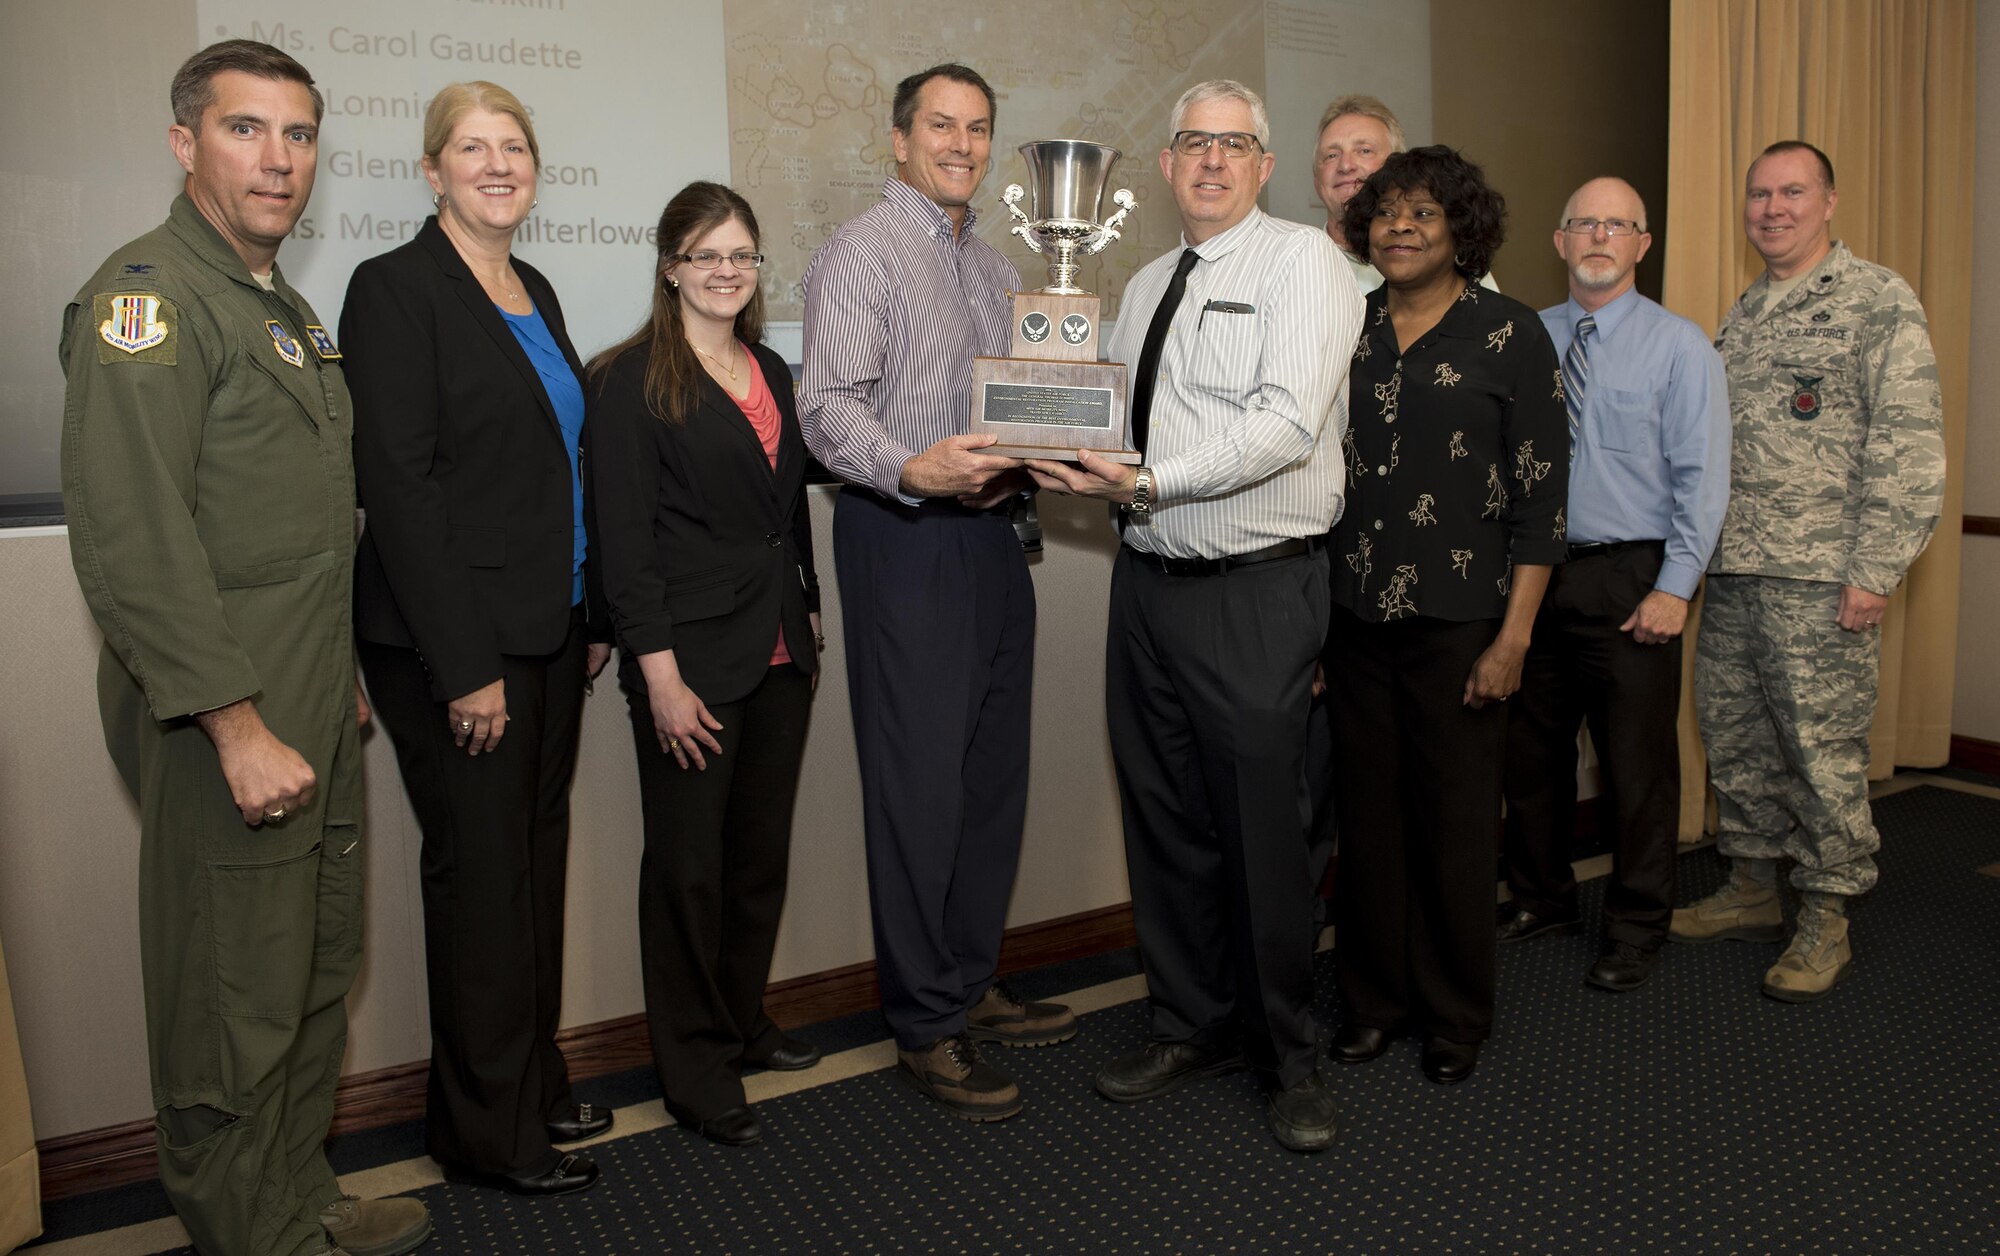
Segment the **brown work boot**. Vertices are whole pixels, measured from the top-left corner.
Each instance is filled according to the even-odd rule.
[[[1793,1003],[1809,1002],[1825,996],[1848,973],[1852,958],[1847,917],[1822,908],[1808,907],[1800,912],[1798,926],[1787,949],[1765,975],[1761,990],[1773,999]]]
[[[964,1034],[943,1038],[916,1050],[898,1050],[899,1073],[908,1084],[936,1101],[954,1115],[977,1122],[999,1121],[1016,1115],[1023,1108],[1019,1088],[1001,1072],[982,1059],[975,1043]]]
[[[1073,1012],[1064,1005],[1046,1002],[1026,1002],[1004,982],[996,981],[967,1014],[968,1034],[974,1041],[1021,1047],[1037,1047],[1056,1044],[1074,1037],[1077,1031],[1077,1020]]]
[[[1758,942],[1779,942],[1785,937],[1782,908],[1775,887],[1759,884],[1739,867],[1732,867],[1730,880],[1720,890],[1688,907],[1673,911],[1668,936],[1673,942],[1704,943],[1731,939]]]
[[[399,1198],[364,1200],[352,1195],[346,1195],[319,1210],[319,1220],[335,1247],[349,1256],[397,1256],[414,1251],[432,1237],[433,1229],[431,1218],[423,1203],[415,1199]]]

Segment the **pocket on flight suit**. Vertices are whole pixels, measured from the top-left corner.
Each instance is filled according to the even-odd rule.
[[[317,922],[314,949],[316,959],[353,959],[360,950],[362,914],[362,875],[359,825],[353,822],[329,820],[324,829],[318,875]]]
[[[303,1008],[315,953],[316,914],[323,845],[317,834],[303,850],[299,843],[274,834],[273,850],[262,858],[250,858],[240,850],[210,863],[207,872],[217,1011],[224,1016],[276,1019],[296,1018]]]

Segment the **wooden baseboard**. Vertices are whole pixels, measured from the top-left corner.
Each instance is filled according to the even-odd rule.
[[[1951,767],[2000,777],[2000,742],[1954,735],[1950,739],[1949,763]]]
[[[1963,534],[1972,535],[2000,536],[2000,517],[1965,515],[1962,519],[1961,528]]]
[[[136,1121],[39,1141],[41,1196],[50,1202],[157,1177],[153,1119]],[[1003,937],[1000,966],[1003,975],[1136,945],[1130,904],[1120,904],[1009,930]],[[425,1107],[428,1062],[418,1061],[342,1078],[337,1090],[331,1134],[338,1136],[421,1118]],[[880,1002],[875,964],[871,961],[773,983],[766,992],[766,1009],[779,1026],[793,1028],[877,1008]],[[566,1029],[557,1036],[574,1080],[585,1080],[650,1065],[652,1059],[645,1017],[641,1014]]]

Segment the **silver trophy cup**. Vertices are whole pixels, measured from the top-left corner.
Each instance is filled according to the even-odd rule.
[[[1136,205],[1130,190],[1119,188],[1110,198],[1118,208],[1107,220],[1097,221],[1112,169],[1123,154],[1111,146],[1076,140],[1042,140],[1021,145],[1018,150],[1027,165],[1031,213],[1024,213],[1018,203],[1025,194],[1021,184],[1009,184],[1001,198],[1015,221],[1010,231],[1037,253],[1050,255],[1049,284],[1037,292],[1061,295],[1085,295],[1076,284],[1078,258],[1095,255],[1120,237],[1119,226]]]

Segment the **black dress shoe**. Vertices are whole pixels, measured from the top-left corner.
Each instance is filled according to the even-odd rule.
[[[1299,1152],[1320,1152],[1331,1146],[1336,1130],[1333,1099],[1318,1070],[1314,1069],[1298,1084],[1288,1089],[1274,1090],[1268,1096],[1267,1119],[1278,1142],[1288,1149]]]
[[[1164,1095],[1195,1079],[1224,1075],[1247,1067],[1247,1062],[1237,1046],[1150,1042],[1141,1051],[1112,1061],[1099,1071],[1094,1082],[1099,1093],[1116,1102],[1134,1102]]]
[[[1650,977],[1658,961],[1658,952],[1618,941],[1605,951],[1588,972],[1586,979],[1588,985],[1615,992],[1628,992],[1644,984]]]
[[[696,1123],[696,1129],[704,1137],[727,1146],[750,1146],[762,1141],[764,1131],[760,1120],[749,1106],[737,1106],[708,1119]]]
[[[1432,1081],[1447,1085],[1459,1083],[1471,1075],[1476,1068],[1480,1047],[1479,1043],[1460,1043],[1434,1036],[1426,1039],[1421,1060],[1423,1072]]]
[[[588,1103],[574,1105],[571,1117],[549,1122],[547,1128],[550,1141],[557,1144],[574,1142],[593,1137],[610,1129],[613,1123],[613,1115],[610,1109]]]
[[[1374,1060],[1387,1049],[1390,1039],[1388,1033],[1381,1029],[1349,1022],[1344,1024],[1332,1039],[1330,1050],[1335,1059],[1344,1064],[1360,1064]]]
[[[445,1167],[446,1181],[496,1188],[518,1195],[537,1196],[566,1194],[589,1189],[599,1181],[599,1171],[593,1160],[579,1153],[564,1153],[548,1170],[502,1173]]]
[[[778,1045],[767,1053],[762,1055],[745,1054],[744,1060],[746,1064],[756,1067],[780,1071],[796,1071],[811,1068],[822,1060],[822,1050],[813,1044],[799,1039],[781,1035]]]
[[[1574,934],[1580,931],[1580,918],[1574,913],[1564,916],[1544,915],[1508,904],[1502,904],[1497,911],[1496,940],[1500,943],[1518,942],[1554,933]]]

